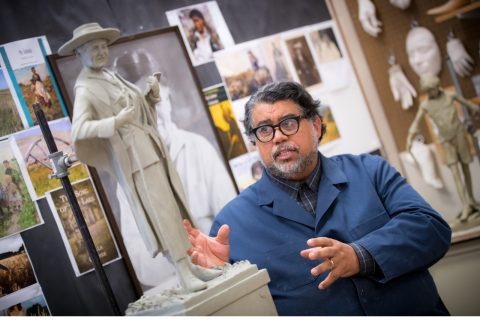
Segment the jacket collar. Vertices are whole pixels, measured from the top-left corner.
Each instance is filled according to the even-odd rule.
[[[320,158],[322,167],[322,175],[319,186],[316,214],[315,218],[308,213],[299,205],[279,188],[275,184],[271,182],[267,175],[264,173],[256,185],[257,189],[258,202],[259,206],[268,205],[273,202],[273,213],[278,216],[315,228],[317,226],[324,214],[336,198],[340,191],[334,185],[348,182],[347,178],[341,169],[336,165],[334,161],[320,154]]]

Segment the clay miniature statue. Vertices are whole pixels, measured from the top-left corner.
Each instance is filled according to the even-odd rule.
[[[420,122],[427,112],[438,128],[437,142],[440,143],[445,162],[450,169],[453,175],[458,193],[462,204],[462,210],[459,216],[460,221],[466,221],[471,214],[480,210],[480,204],[477,204],[473,196],[472,181],[469,165],[473,160],[467,138],[467,133],[459,117],[455,103],[457,101],[468,107],[473,113],[480,112],[480,107],[455,93],[443,91],[441,87],[439,78],[433,74],[427,73],[421,77],[420,82],[421,90],[428,93],[428,98],[420,104],[417,114],[409,130],[409,134],[407,140],[407,152],[411,152],[412,140],[418,129]],[[458,165],[460,161],[464,178],[463,182]]]
[[[433,34],[426,28],[417,26],[409,31],[406,38],[406,48],[410,65],[417,75],[421,77],[428,72],[438,76],[442,68],[442,56],[437,42]]]
[[[134,215],[137,226],[150,255],[154,257],[161,252],[173,262],[182,285],[191,292],[207,288],[206,282],[222,272],[194,266],[189,259],[187,253],[191,246],[183,222],[183,218],[195,223],[189,211],[181,181],[157,127],[157,118],[155,106],[161,99],[159,93],[159,72],[147,78],[147,89],[142,93],[140,89],[117,74],[104,68],[108,61],[109,52],[108,46],[118,39],[121,32],[117,29],[104,29],[96,23],[90,23],[81,26],[74,30],[72,39],[62,46],[58,53],[65,56],[75,54],[82,62],[83,68],[75,83],[75,98],[72,128],[72,138],[77,158],[87,164],[110,173],[118,181],[124,192]]]

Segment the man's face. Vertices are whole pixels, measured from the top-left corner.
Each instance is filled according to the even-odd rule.
[[[294,180],[301,180],[307,177],[316,164],[318,140],[321,134],[321,127],[322,123],[319,117],[316,117],[312,125],[307,119],[300,119],[298,133],[286,137],[277,127],[273,140],[264,143],[257,140],[257,145],[260,156],[264,165],[273,173],[282,177]],[[302,114],[299,109],[292,100],[277,101],[273,104],[262,103],[255,106],[252,116],[253,120],[253,127],[269,124],[274,125],[278,124],[281,120]]]
[[[204,26],[204,20],[196,16],[195,15],[192,19],[194,23],[196,29],[201,33],[203,32]]]
[[[7,162],[5,162],[3,163],[5,168],[8,169],[10,168],[10,164]]]
[[[412,68],[419,77],[429,72],[437,75],[441,70],[442,58],[437,44],[432,34],[427,30],[419,29],[418,32],[415,28],[407,38],[406,44],[409,61]]]
[[[93,69],[97,69],[102,68],[107,64],[109,55],[109,50],[105,39],[95,39],[85,44],[85,47],[83,51],[80,55],[80,58],[82,62],[84,67],[88,67]]]
[[[33,67],[31,70],[33,74],[36,74],[36,71]]]

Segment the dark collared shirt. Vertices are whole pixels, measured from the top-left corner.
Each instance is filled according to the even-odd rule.
[[[320,153],[318,152],[317,164],[312,172],[304,182],[298,182],[285,179],[276,176],[265,170],[269,179],[278,187],[299,204],[299,205],[315,218],[316,212],[319,186],[322,173]],[[369,252],[360,245],[354,243],[348,244],[353,248],[357,255],[360,263],[360,272],[356,275],[365,276],[371,276],[381,271],[378,265]]]

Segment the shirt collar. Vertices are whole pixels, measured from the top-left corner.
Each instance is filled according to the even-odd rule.
[[[299,190],[304,183],[307,184],[310,189],[318,194],[319,185],[321,174],[321,164],[320,153],[318,152],[317,164],[312,172],[304,182],[299,182],[293,181],[276,176],[271,173],[267,170],[265,170],[269,179],[277,186],[288,194],[293,198],[296,199]]]

